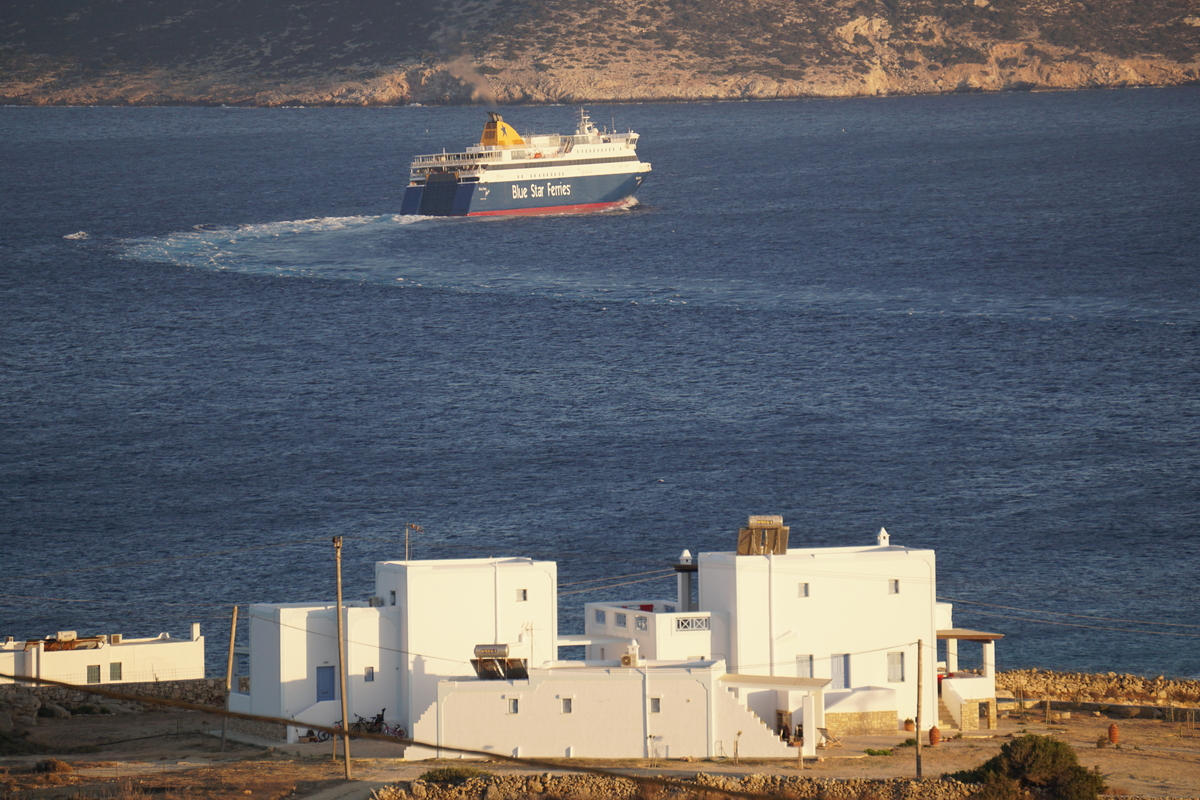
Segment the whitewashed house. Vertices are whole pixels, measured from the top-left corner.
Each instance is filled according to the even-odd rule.
[[[936,602],[934,552],[890,545],[885,531],[870,546],[789,550],[781,517],[753,517],[739,535],[738,552],[701,553],[695,563],[682,558],[678,593],[673,598],[587,604],[584,634],[558,635],[556,564],[519,558],[379,562],[373,598],[344,606],[347,706],[351,717],[371,718],[385,709],[385,720],[402,725],[419,744],[408,748],[406,758],[454,756],[450,747],[522,756],[572,757],[794,757],[797,751],[779,737],[784,728],[803,734],[802,753],[814,754],[824,728],[835,734],[893,732],[917,710],[918,641],[925,643],[924,728],[938,722],[937,639],[996,636],[950,628],[950,607]],[[312,724],[331,725],[341,717],[334,603],[252,605],[249,693],[233,696],[232,710],[293,719],[287,738],[296,742]],[[961,715],[975,713],[995,694],[987,674],[946,680]],[[584,646],[585,661],[558,660],[559,647]]]
[[[677,569],[680,573],[679,592],[673,601],[640,600],[587,604],[585,622],[587,634],[634,638],[644,656],[651,659],[708,658],[725,660],[731,673],[777,678],[825,678],[823,726],[839,735],[893,732],[899,721],[917,716],[918,642],[925,646],[923,728],[939,723],[939,677],[955,727],[963,727],[963,702],[967,702],[966,727],[976,727],[980,709],[985,707],[994,726],[994,634],[951,628],[951,605],[936,601],[936,563],[934,551],[893,545],[884,529],[871,545],[828,548],[790,548],[782,517],[752,517],[739,536],[739,551],[701,553],[694,564],[686,550]],[[777,727],[812,729],[803,720],[798,696],[764,684],[736,688],[737,695],[760,717]],[[982,673],[949,678],[937,659],[937,641],[947,640],[949,672],[957,671],[957,641],[963,639],[985,642]],[[604,645],[593,644],[588,657],[604,658]]]
[[[153,638],[126,638],[119,634],[81,637],[74,631],[59,632],[52,638],[28,640],[8,637],[0,644],[0,673],[22,677],[42,678],[83,685],[204,679],[204,642],[198,622],[191,625],[191,639],[174,639],[164,632]],[[0,683],[14,683],[14,679],[0,678]]]

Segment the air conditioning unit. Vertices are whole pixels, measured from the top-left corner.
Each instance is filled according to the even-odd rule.
[[[112,634],[109,639],[110,644],[122,644],[122,634]]]
[[[56,635],[56,640],[61,642],[72,641],[77,641],[77,631],[59,631]]]
[[[639,666],[639,660],[636,653],[627,652],[621,656],[620,662],[622,667],[626,667],[635,668]]]
[[[384,605],[384,601],[382,597],[376,596],[372,596],[368,598],[368,603],[370,607],[381,607]]]

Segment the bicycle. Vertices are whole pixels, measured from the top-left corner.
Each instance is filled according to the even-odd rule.
[[[317,741],[322,742],[328,741],[335,735],[324,730],[316,732]],[[330,726],[336,729],[340,729],[342,726],[342,720],[339,719]]]
[[[383,725],[383,713],[381,710],[380,714],[371,719],[367,719],[357,714],[355,715],[357,719],[351,726],[352,731],[358,733],[381,733]]]
[[[385,735],[401,739],[407,739],[407,731],[402,726],[398,725],[393,726],[385,723],[382,728],[382,733]]]

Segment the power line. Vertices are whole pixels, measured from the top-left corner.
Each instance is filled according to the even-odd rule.
[[[1200,634],[1196,634],[1167,631],[1156,631],[1141,629],[1127,629],[1103,626],[1087,625],[1083,624],[1014,616],[974,610],[964,610],[970,613],[1006,619],[1044,624],[1088,629],[1151,635],[1156,635],[1189,638],[1200,638]]]
[[[544,770],[563,770],[628,780],[636,783],[701,793],[716,794],[750,800],[775,800],[769,795],[658,777],[629,775],[606,769],[559,761],[549,761],[505,755],[499,752],[476,750],[406,738],[400,739],[382,734],[354,732],[354,737],[481,757]],[[0,677],[26,683],[46,684],[123,701],[165,706],[200,712],[214,716],[289,726],[300,726],[336,736],[348,735],[345,729],[309,723],[291,719],[243,713],[173,699],[133,695],[106,689],[94,684],[81,685],[45,678],[36,678],[0,673]]]
[[[963,603],[973,605],[1032,613],[1115,622],[1150,625],[1193,628],[1200,628],[1200,625],[1162,622],[1150,622],[1139,620],[1112,618],[1098,616],[1039,610],[955,599],[944,597],[937,597],[938,600],[955,603]],[[963,611],[971,612],[970,608]]]
[[[204,553],[190,553],[184,555],[111,564],[67,569],[43,573],[9,577],[8,580],[22,580],[53,577],[59,575],[83,572],[132,567],[183,560],[191,560],[268,549],[276,549],[283,547],[304,545],[327,541],[323,537],[318,539],[278,542],[270,544]]]
[[[610,576],[608,577],[562,584],[558,584],[559,589],[565,586],[573,586],[604,581],[615,580],[630,577],[635,577],[643,575],[671,573],[674,569],[664,569],[662,570],[654,570],[618,576]]]
[[[129,605],[129,599],[98,600],[94,599],[78,599],[44,596],[0,594],[0,598],[6,598],[16,600],[49,601],[67,603],[92,604],[112,604]],[[228,603],[155,603],[156,606],[198,607],[207,608],[214,607],[227,608],[234,604]]]
[[[587,589],[575,590],[571,592],[559,592],[557,596],[561,597],[582,593],[601,591],[645,582],[661,580],[667,576],[661,575],[656,577],[596,587]]]

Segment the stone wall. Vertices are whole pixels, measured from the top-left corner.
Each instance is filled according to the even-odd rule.
[[[15,684],[0,685],[0,712],[8,715],[13,722],[25,725],[36,725],[39,711],[44,707],[50,712],[60,716],[74,708],[85,706],[104,709],[111,713],[133,713],[143,711],[153,707],[143,703],[116,700],[79,690],[56,686],[39,686]],[[224,706],[224,681],[215,679],[195,679],[189,680],[136,683],[102,684],[105,689],[132,695],[171,699],[220,708]]]
[[[592,775],[546,775],[513,775],[474,777],[459,785],[441,784],[419,780],[394,784],[375,791],[374,797],[380,800],[512,800],[539,796],[588,800],[641,800],[648,797],[670,797],[676,800],[718,796],[701,790],[678,792],[651,786],[642,786],[630,780]],[[882,800],[965,800],[974,788],[956,781],[932,779],[923,780],[893,779],[876,780],[860,779],[842,780],[793,776],[750,775],[740,779],[698,773],[693,779],[699,786],[753,793],[764,796],[855,800],[866,797]]]
[[[855,712],[825,713],[825,727],[835,736],[845,736],[885,734],[896,733],[898,729],[898,720],[896,711]]]
[[[996,677],[997,694],[1001,696],[1040,700],[1082,703],[1131,704],[1165,706],[1200,707],[1200,680],[1168,679],[1161,675],[1154,678],[1111,672],[1101,674],[1054,672],[1035,669],[1000,672]]]

